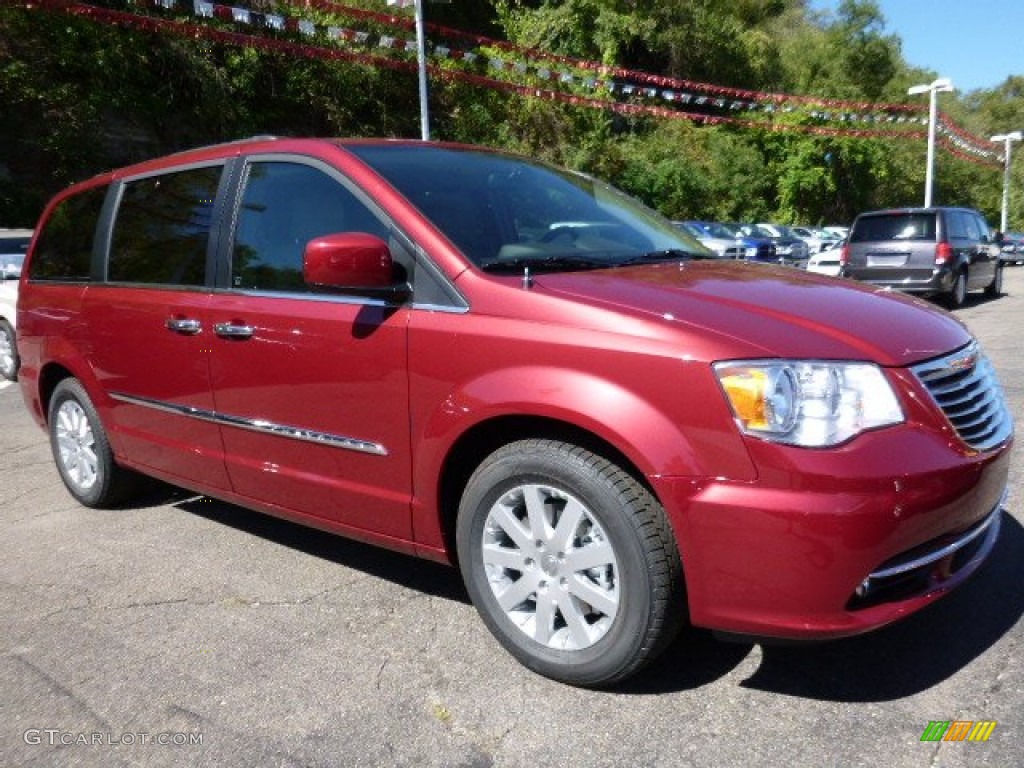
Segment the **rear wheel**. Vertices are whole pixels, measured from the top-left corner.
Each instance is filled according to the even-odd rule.
[[[561,442],[537,439],[520,441],[501,448],[486,459],[469,480],[458,512],[457,541],[460,565],[470,596],[487,626],[504,647],[530,669],[554,679],[576,685],[597,686],[621,682],[658,654],[674,637],[684,618],[683,585],[678,550],[663,510],[651,493],[622,469],[585,449]]]
[[[19,365],[19,359],[16,344],[16,338],[15,331],[6,320],[0,320],[0,376],[11,381],[16,381]]]
[[[961,269],[957,273],[952,287],[950,291],[947,295],[947,305],[951,308],[958,308],[962,306],[966,298],[967,290],[967,276],[965,271]]]
[[[61,381],[54,390],[48,410],[48,428],[53,455],[63,482],[75,499],[85,506],[97,508],[111,507],[124,500],[137,487],[138,475],[116,465],[106,434],[95,408],[80,382],[72,377]]]

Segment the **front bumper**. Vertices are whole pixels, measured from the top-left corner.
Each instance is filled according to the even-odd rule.
[[[1009,469],[1009,444],[984,455],[958,451],[932,434],[906,426],[864,435],[835,451],[813,451],[750,441],[751,454],[761,473],[753,483],[675,478],[654,479],[655,489],[664,502],[677,537],[685,575],[692,624],[735,634],[798,639],[841,637],[869,631],[917,611],[962,583],[981,565],[996,543]]]

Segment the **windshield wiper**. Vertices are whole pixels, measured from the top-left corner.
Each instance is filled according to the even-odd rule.
[[[664,250],[653,251],[638,255],[615,263],[614,266],[619,267],[647,263],[659,263],[659,262],[710,258],[710,255],[679,249],[662,249]]]
[[[559,255],[542,257],[521,257],[510,259],[498,259],[482,262],[479,267],[485,271],[496,272],[520,272],[527,268],[534,271],[574,271],[601,268],[607,268],[618,265],[603,259],[589,258],[581,256],[573,256]]]

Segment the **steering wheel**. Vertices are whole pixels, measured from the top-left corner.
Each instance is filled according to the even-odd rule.
[[[564,236],[568,236],[571,242],[575,242],[578,238],[580,234],[580,228],[562,225],[551,229],[540,238],[540,242],[545,243],[550,243]]]

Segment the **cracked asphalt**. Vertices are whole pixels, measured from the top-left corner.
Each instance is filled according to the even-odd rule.
[[[0,766],[617,766],[743,766],[779,764],[826,766],[1024,766],[1024,526],[1021,448],[1012,463],[1010,508],[999,543],[987,567],[960,590],[917,616],[868,636],[812,646],[722,644],[703,631],[690,631],[655,665],[628,686],[607,693],[578,690],[532,675],[503,652],[478,619],[455,571],[272,519],[227,504],[162,487],[127,509],[100,512],[79,507],[62,489],[44,434],[29,420],[16,386],[0,387]],[[997,367],[1019,426],[1024,423],[1024,267],[1006,270],[1005,296],[993,302],[974,296],[958,314],[980,338]],[[996,720],[986,743],[920,742],[929,720]]]

